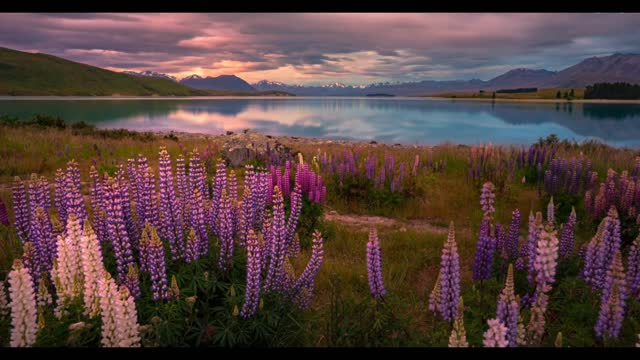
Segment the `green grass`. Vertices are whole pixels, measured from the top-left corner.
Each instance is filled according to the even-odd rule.
[[[408,230],[379,229],[382,250],[383,274],[388,295],[383,303],[376,303],[370,295],[366,269],[367,229],[352,228],[339,223],[327,222],[318,224],[325,238],[324,263],[317,277],[315,295],[311,308],[303,314],[295,313],[285,332],[274,335],[270,327],[258,343],[279,340],[271,345],[338,346],[446,346],[452,326],[428,312],[428,299],[437,275],[442,247],[446,235]],[[378,214],[401,220],[419,220],[442,226],[454,220],[461,263],[461,285],[465,306],[464,320],[469,344],[480,348],[487,319],[495,317],[497,297],[504,285],[506,264],[497,264],[492,280],[473,283],[471,272],[481,214],[479,207],[479,187],[465,178],[469,148],[444,144],[433,148],[423,147],[415,148],[362,145],[361,154],[369,150],[378,152],[378,159],[384,159],[385,152],[394,153],[396,162],[411,161],[417,152],[425,160],[432,151],[434,161],[448,159],[445,173],[420,172],[415,181],[416,196],[407,197],[392,208],[374,208],[366,200],[350,202],[334,196],[337,184],[328,182],[328,206],[343,213]],[[136,137],[121,133],[106,135],[100,132],[75,130],[71,127],[60,128],[37,125],[26,126],[0,125],[0,198],[12,209],[10,187],[14,175],[25,179],[34,172],[52,179],[57,168],[63,168],[72,157],[79,162],[82,181],[87,181],[89,167],[95,158],[103,171],[115,171],[114,161],[126,159],[140,153],[148,158],[151,166],[157,167],[158,146],[166,146],[173,159],[184,149],[200,148],[201,155],[206,148],[210,155],[202,160],[218,158],[222,138],[167,138],[155,135]],[[211,327],[224,330],[202,344],[249,344],[248,336],[271,317],[286,316],[277,300],[271,301],[263,317],[247,326],[228,314],[235,304],[241,303],[241,298],[224,295],[222,300],[210,294],[228,294],[231,283],[243,294],[243,254],[240,250],[235,259],[241,264],[230,280],[218,281],[215,288],[201,288],[203,279],[194,279],[187,274],[194,269],[170,267],[169,274],[177,274],[186,297],[195,294],[203,298],[198,311],[209,314],[206,318],[195,318],[183,300],[165,307],[142,306],[139,311],[141,325],[153,325],[153,332],[144,336],[146,345],[168,344],[183,345],[199,342]],[[598,315],[599,299],[578,276],[581,264],[577,256],[560,262],[556,282],[551,293],[543,346],[552,346],[557,333],[563,332],[563,346],[630,346],[636,342],[640,327],[640,303],[630,300],[621,338],[616,342],[596,340],[593,328]],[[519,180],[508,184],[496,197],[495,223],[509,224],[512,210],[519,208],[522,215],[520,235],[526,238],[528,211],[545,211],[547,197],[539,198],[534,183],[522,184]],[[571,158],[581,153],[591,158],[602,179],[610,165],[617,170],[632,167],[635,152],[591,143],[581,145],[562,143],[558,155]],[[42,338],[42,344],[95,344],[97,335],[95,328],[70,338],[65,324],[53,325],[52,334]],[[4,278],[13,258],[21,253],[15,235],[0,225],[0,278]],[[581,245],[593,236],[595,224],[585,217],[583,205],[577,202],[579,224],[576,231],[576,244]],[[294,149],[310,159],[319,153],[341,150],[338,144],[303,144]],[[303,252],[293,263],[296,275],[300,275],[310,256],[309,237],[303,239]],[[523,295],[532,290],[523,272],[516,272],[516,293]],[[6,321],[0,320],[0,337],[6,336]],[[213,259],[207,259],[202,266],[214,268]],[[207,168],[209,180],[214,175],[214,166]],[[151,318],[161,316],[160,322],[154,325]],[[572,201],[558,197],[556,203]],[[88,196],[88,187],[83,185],[83,192]],[[183,321],[192,321],[193,325],[183,325]],[[55,323],[48,313],[47,321]],[[529,315],[525,311],[525,325]]]

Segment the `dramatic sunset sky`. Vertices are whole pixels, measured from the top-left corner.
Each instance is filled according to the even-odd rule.
[[[0,17],[0,46],[31,52],[42,52],[117,71],[130,70],[151,70],[170,74],[180,78],[194,73],[203,76],[234,74],[250,82],[264,79],[299,84],[323,84],[337,82],[356,85],[374,82],[467,79],[477,78],[486,80],[514,68],[522,67],[558,70],[574,64],[587,57],[608,55],[614,53],[640,53],[640,14],[354,14],[165,14],[14,14],[2,13]]]

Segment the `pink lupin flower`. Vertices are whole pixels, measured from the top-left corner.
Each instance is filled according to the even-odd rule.
[[[37,309],[36,298],[32,284],[32,279],[27,268],[24,267],[21,260],[14,260],[13,269],[8,276],[10,297],[11,301],[11,325],[12,323],[10,347],[31,347],[36,341],[38,327],[37,320]]]

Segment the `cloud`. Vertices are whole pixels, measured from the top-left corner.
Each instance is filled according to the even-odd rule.
[[[212,76],[233,73],[249,81],[257,81],[268,75],[277,81],[326,83],[333,82],[449,80],[477,78],[488,79],[512,68],[529,66],[558,70],[588,57],[619,52],[640,52],[640,14],[532,14],[449,14],[357,13],[339,14],[139,14],[5,14],[0,14],[0,46],[24,50],[37,51],[116,70],[153,70],[179,76],[195,73]]]

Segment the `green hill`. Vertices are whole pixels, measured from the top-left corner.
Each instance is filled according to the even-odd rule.
[[[70,61],[50,55],[38,53],[28,53],[0,47],[0,95],[31,96],[49,95],[60,96],[160,96],[186,96],[209,95],[206,91],[193,89],[178,83],[165,79],[149,77],[140,77],[114,72],[88,65]]]

